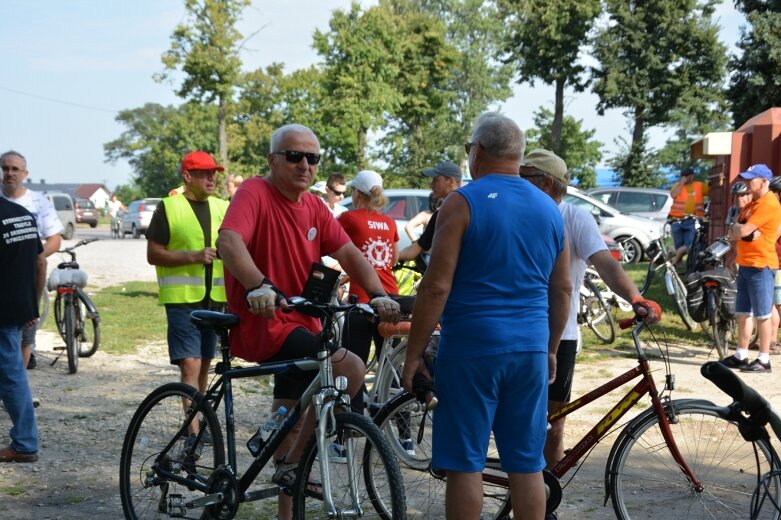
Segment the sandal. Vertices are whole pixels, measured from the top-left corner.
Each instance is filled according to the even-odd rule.
[[[292,496],[294,487],[296,480],[296,475],[298,468],[298,462],[287,462],[284,458],[273,462],[276,469],[271,481],[279,486],[281,490],[287,494]],[[322,498],[322,485],[318,482],[308,480],[306,487],[307,494],[318,498]]]

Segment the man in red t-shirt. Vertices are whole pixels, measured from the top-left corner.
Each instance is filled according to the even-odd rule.
[[[276,129],[271,138],[271,150],[267,157],[271,174],[267,178],[254,177],[242,183],[233,198],[221,226],[217,246],[224,263],[226,289],[229,311],[240,315],[241,323],[231,334],[231,350],[239,357],[253,361],[275,361],[316,356],[318,342],[315,333],[320,330],[320,321],[297,312],[289,313],[277,312],[277,290],[288,296],[301,294],[312,263],[327,255],[332,256],[352,278],[369,292],[382,320],[396,322],[399,318],[399,304],[388,298],[376,273],[333,217],[325,204],[307,191],[314,180],[320,158],[320,141],[308,127],[292,124]],[[284,487],[291,488],[300,455],[313,428],[313,415],[307,412],[303,431],[292,445],[287,440],[276,454],[278,467],[273,480]],[[302,377],[283,373],[275,377],[273,411],[284,405],[290,409],[314,376],[310,373]],[[345,375],[349,382],[348,391],[354,398],[363,383],[366,368],[357,356],[342,349],[332,356],[334,376]],[[285,520],[292,515],[290,498],[280,493],[279,518]],[[286,309],[288,304],[282,299],[280,307]]]

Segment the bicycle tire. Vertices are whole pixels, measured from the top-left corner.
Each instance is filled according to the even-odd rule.
[[[77,293],[77,328],[78,356],[84,358],[91,357],[98,350],[101,338],[100,323],[100,317],[93,302],[85,292],[78,288]]]
[[[658,518],[661,511],[667,518],[745,518],[749,510],[751,495],[762,475],[777,466],[777,456],[766,438],[752,442],[745,441],[738,429],[738,425],[721,417],[714,406],[708,406],[699,400],[670,401],[665,407],[669,416],[676,416],[670,426],[677,445],[687,463],[693,470],[704,486],[703,492],[696,492],[665,446],[656,413],[649,413],[628,425],[616,441],[606,468],[606,481],[616,516],[619,520]],[[777,498],[781,493],[781,486],[776,482],[775,493]]]
[[[67,355],[69,374],[75,374],[78,369],[78,343],[76,339],[76,316],[74,309],[75,302],[71,299],[71,303],[66,302],[64,308],[64,318],[63,316],[65,335],[65,347]]]
[[[707,300],[706,302],[711,334],[720,360],[728,357],[729,347],[727,340],[727,330],[729,326],[728,322],[722,319],[716,294],[713,288],[708,288],[706,294]]]
[[[600,291],[591,279],[585,279],[584,283],[586,287],[590,292],[592,296],[585,296],[586,324],[603,343],[608,344],[612,343],[615,339],[615,323],[609,306],[602,296]]]
[[[674,268],[668,268],[667,273],[671,278],[673,290],[672,296],[675,308],[688,330],[692,331],[696,328],[696,324],[689,314],[687,309],[686,296],[687,295],[684,283]]]
[[[187,480],[205,484],[214,470],[225,463],[222,433],[216,413],[208,402],[201,402],[202,395],[194,388],[182,383],[170,383],[153,390],[139,406],[129,424],[122,447],[120,463],[120,496],[125,517],[129,519],[168,518],[167,512],[161,512],[171,496],[180,495],[185,500],[202,497],[205,493],[168,479],[157,473],[157,468],[163,468]],[[198,403],[198,412],[202,413],[203,423],[209,428],[212,439],[211,449],[204,445],[197,459],[184,449],[185,435],[180,430],[193,412],[192,406],[185,414],[181,399],[187,399]],[[196,510],[195,517],[210,518],[210,512],[203,510]],[[172,445],[168,452],[163,452],[170,442]],[[193,517],[188,510],[187,517]]]
[[[358,501],[363,504],[363,519],[380,518],[384,520],[406,519],[404,490],[397,460],[377,426],[367,417],[350,412],[335,414],[336,428],[332,429],[325,441],[329,445],[339,439],[346,443],[351,441],[354,446],[355,480]],[[321,471],[316,439],[314,434],[305,449],[298,468],[293,494],[293,517],[300,520],[330,518],[323,510],[322,493],[314,493],[307,489],[310,478],[320,479]],[[351,508],[352,501],[348,479],[348,464],[341,464],[329,459],[329,470],[334,506],[338,509]],[[377,456],[367,457],[366,450],[374,452]],[[374,509],[374,513],[369,510],[369,501]],[[390,510],[391,516],[384,515],[386,510]]]
[[[443,499],[446,483],[445,474],[431,469],[431,414],[423,422],[424,412],[414,395],[405,392],[395,397],[385,405],[375,418],[375,422],[386,437],[391,450],[398,459],[403,480],[407,503],[407,520],[431,520],[445,518],[445,504]],[[504,520],[511,514],[510,494],[508,485],[490,484],[485,478],[496,475],[506,482],[507,475],[498,468],[498,457],[493,450],[489,454],[489,466],[484,472],[482,519]],[[401,437],[408,434],[413,441],[415,454],[408,453],[401,443]],[[364,456],[370,460],[374,454],[370,448]],[[409,428],[408,432],[399,433],[403,427],[400,423],[404,423]],[[388,517],[385,511],[383,518]],[[424,433],[419,437],[421,429]]]
[[[64,299],[61,294],[58,293],[54,301],[54,313],[55,324],[58,332],[62,339],[65,340],[64,319]]]
[[[380,378],[376,380],[371,392],[376,402],[381,405],[385,403],[390,399],[403,391],[401,381],[401,376],[406,355],[407,338],[405,337],[400,339],[399,343],[394,347],[391,355],[386,358],[386,366],[383,366],[380,372]]]

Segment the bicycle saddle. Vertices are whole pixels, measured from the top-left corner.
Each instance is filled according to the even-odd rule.
[[[191,322],[199,328],[212,329],[223,329],[233,327],[239,323],[239,317],[234,314],[224,313],[206,310],[195,310],[190,315]]]

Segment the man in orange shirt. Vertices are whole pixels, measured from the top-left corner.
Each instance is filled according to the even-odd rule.
[[[739,175],[747,184],[753,200],[741,210],[738,221],[730,225],[728,235],[731,240],[737,240],[737,263],[739,267],[737,285],[736,312],[739,336],[735,354],[724,359],[720,362],[730,368],[739,368],[744,372],[771,373],[769,354],[772,331],[771,319],[775,272],[779,266],[775,248],[776,235],[781,219],[781,204],[776,196],[769,191],[769,181],[774,177],[771,171],[765,164],[755,164]],[[750,319],[752,312],[756,319],[759,333],[759,354],[755,361],[748,363],[748,343],[752,332]]]
[[[700,218],[704,216],[705,200],[708,195],[708,185],[699,181],[694,181],[694,170],[686,167],[681,173],[680,181],[673,185],[670,192],[673,202],[668,218],[671,222],[671,233],[676,250],[676,254],[673,260],[673,264],[677,264],[691,247],[695,237],[695,220],[691,218],[691,214]]]

